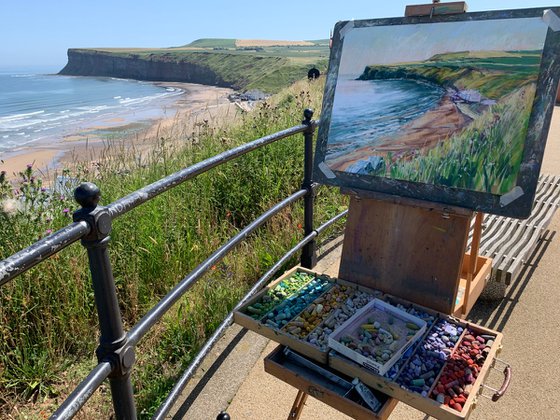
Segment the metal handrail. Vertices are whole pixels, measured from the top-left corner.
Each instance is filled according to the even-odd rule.
[[[252,141],[221,153],[168,176],[130,194],[108,205],[107,208],[112,219],[122,215],[143,203],[166,191],[219,165],[241,156],[249,152],[295,134],[302,133],[310,127],[302,124]],[[60,251],[83,237],[89,233],[90,226],[83,222],[73,223],[46,237],[0,262],[0,287],[6,283],[52,255]],[[311,121],[315,128],[319,121]]]
[[[345,210],[322,225],[308,235],[285,254],[262,276],[239,302],[218,327],[213,334],[207,341],[176,383],[164,402],[160,406],[154,415],[152,420],[160,420],[165,418],[170,411],[196,370],[228,327],[232,324],[233,318],[233,312],[243,306],[252,297],[265,286],[284,264],[299,251],[322,232],[340,219],[347,215],[348,211]]]
[[[1,261],[0,262],[0,287],[19,275],[23,273],[52,255],[60,251],[78,240],[89,233],[90,227],[86,222],[82,221],[73,223],[36,242],[30,246]]]
[[[217,263],[238,244],[257,228],[288,205],[305,196],[307,192],[306,190],[300,190],[282,201],[260,216],[222,246],[196,268],[176,286],[133,327],[129,331],[128,337],[130,345],[136,345],[139,341],[151,328],[191,286],[213,266]]]
[[[313,201],[316,185],[311,181],[313,137],[318,121],[312,120],[313,112],[305,109],[302,124],[258,139],[221,153],[161,179],[110,204],[106,207],[98,206],[100,191],[94,184],[84,183],[77,188],[74,195],[81,206],[74,214],[74,222],[0,262],[0,287],[42,261],[80,239],[87,250],[101,334],[97,354],[99,363],[53,414],[51,418],[60,419],[72,418],[81,408],[105,379],[109,377],[115,414],[118,419],[136,418],[136,410],[130,377],[130,373],[135,360],[134,350],[137,343],[174,304],[212,267],[255,230],[273,216],[299,199],[304,197],[304,238],[261,277],[236,307],[242,305],[253,295],[298,251],[302,250],[301,264],[310,268],[316,263],[315,238],[324,230],[346,214],[342,212],[318,228],[313,229]],[[126,333],[123,328],[108,250],[109,236],[112,220],[160,194],[217,166],[264,146],[298,133],[304,133],[305,143],[304,174],[302,188],[266,211],[213,253],[182,280],[135,325]],[[232,320],[231,312],[204,345],[156,413],[155,418],[161,418],[168,413],[183,388]]]

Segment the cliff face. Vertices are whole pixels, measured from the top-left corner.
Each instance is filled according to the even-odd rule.
[[[58,73],[64,75],[99,76],[125,78],[152,81],[170,81],[195,83],[226,87],[241,88],[235,81],[226,81],[209,66],[202,63],[197,63],[187,57],[179,58],[164,54],[155,56],[151,55],[143,56],[132,54],[121,55],[108,52],[92,50],[68,49],[68,64]]]
[[[258,89],[267,93],[275,93],[296,81],[306,77],[310,67],[316,66],[322,71],[326,71],[327,59],[316,60],[315,64],[310,64],[311,57],[302,61],[300,55],[293,53],[293,57],[287,57],[286,49],[277,54],[265,53],[250,53],[235,51],[210,51],[171,49],[111,50],[80,49],[68,49],[68,64],[58,73],[65,75],[115,77],[151,81],[168,81],[193,83],[232,88],[238,90]]]

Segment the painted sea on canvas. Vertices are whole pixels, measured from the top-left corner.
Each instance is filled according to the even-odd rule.
[[[349,79],[339,79],[337,85],[337,95],[334,102],[330,133],[330,140],[327,159],[335,159],[368,144],[375,144],[376,140],[396,132],[406,124],[438,105],[446,90],[435,84],[411,80],[378,80],[364,81]]]
[[[183,91],[177,88],[160,86],[147,82],[109,78],[62,76],[27,70],[0,71],[0,152],[16,150],[39,141],[58,140],[69,134],[96,127],[108,127],[155,119],[165,116],[166,106],[171,105]]]

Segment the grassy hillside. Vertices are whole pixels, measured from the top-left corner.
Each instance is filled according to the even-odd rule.
[[[447,54],[438,54],[425,61],[412,63],[398,63],[393,65],[381,66],[374,65],[366,67],[359,80],[387,79],[411,79],[426,80],[447,87],[454,87],[460,89],[475,89],[490,99],[498,99],[529,83],[536,82],[541,56],[539,51],[485,51],[481,52],[462,52]]]
[[[303,139],[298,135],[253,152],[244,157],[214,169],[146,203],[115,221],[111,235],[110,254],[124,321],[128,329],[175,284],[229,238],[272,205],[301,187],[303,162]],[[0,418],[45,418],[96,363],[94,353],[98,338],[97,319],[84,249],[77,242],[0,289]],[[268,222],[219,264],[192,289],[139,345],[133,379],[140,418],[149,418],[206,339],[258,277],[302,237],[303,203],[298,202]],[[142,159],[134,150],[117,154],[99,162],[99,172],[94,174],[88,163],[78,164],[77,170],[66,174],[97,183],[102,191],[102,204],[107,204],[166,175],[240,144],[297,124],[301,121],[303,108],[313,106],[319,116],[323,86],[320,82],[302,81],[264,102],[237,124],[225,127],[202,120],[187,138],[154,138],[156,147]],[[7,213],[0,204],[0,260],[71,221],[71,212],[77,207],[69,196],[61,196],[52,201],[44,191],[38,174],[31,168],[21,168],[21,188],[15,192],[4,175],[0,173],[0,202],[26,197],[18,211]],[[345,204],[337,190],[321,189],[317,197],[316,222],[320,224],[341,211]],[[107,386],[103,387],[86,406],[80,418],[109,418],[111,412]],[[173,132],[182,132],[179,126]]]
[[[98,52],[109,55],[153,62],[178,63],[190,63],[207,67],[228,85],[238,90],[260,89],[268,93],[276,93],[290,84],[307,76],[308,70],[315,65],[322,73],[327,69],[329,53],[328,40],[306,41],[271,41],[223,39],[201,39],[184,46],[178,47],[155,49],[145,49],[137,48],[131,49],[119,48],[86,49],[78,50],[85,52]]]
[[[388,66],[367,66],[359,80],[389,79],[411,79],[428,81],[449,88],[462,90],[473,89],[492,100],[489,106],[461,103],[456,106],[465,112],[474,120],[461,130],[439,141],[436,146],[388,156],[390,178],[487,192],[495,194],[505,194],[515,186],[523,154],[526,134],[539,71],[541,56],[540,51],[470,51],[436,55],[422,62],[400,63]]]

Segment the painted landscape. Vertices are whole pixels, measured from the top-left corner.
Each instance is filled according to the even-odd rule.
[[[541,60],[543,37],[541,42],[516,41],[519,46],[535,45],[536,49],[482,49],[435,53],[422,60],[402,60],[406,53],[397,62],[367,65],[359,75],[341,74],[338,79],[333,108],[325,161],[332,170],[471,190],[501,195],[516,187]],[[492,47],[500,46],[501,41],[489,42]],[[352,54],[343,55],[342,60],[351,60]],[[462,47],[459,39],[456,47]],[[341,70],[346,69],[341,61]],[[437,51],[437,44],[431,51]]]

